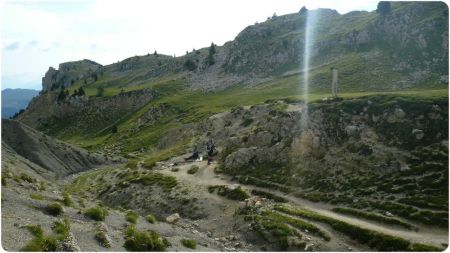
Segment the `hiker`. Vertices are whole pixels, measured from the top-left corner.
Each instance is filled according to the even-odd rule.
[[[211,139],[210,141],[207,142],[207,149],[208,161],[208,165],[211,164],[211,160],[212,161],[215,148],[214,144]]]
[[[185,158],[185,161],[190,160],[194,160],[194,161],[199,159],[199,152],[197,147],[195,144],[194,149],[192,156],[191,156],[187,158]]]

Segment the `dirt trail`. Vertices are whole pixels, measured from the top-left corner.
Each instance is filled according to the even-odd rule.
[[[441,247],[443,243],[448,244],[448,231],[444,229],[419,226],[419,231],[412,231],[394,225],[382,224],[375,222],[348,216],[330,211],[334,206],[321,203],[314,203],[291,195],[287,195],[281,192],[248,185],[241,185],[245,188],[250,189],[255,189],[269,191],[274,194],[289,200],[291,204],[316,212],[323,215],[347,222],[348,223],[387,234],[398,236],[413,242],[429,244]],[[181,164],[176,166],[179,170],[178,172],[172,172],[169,166],[163,166],[162,173],[174,176],[181,181],[189,184],[198,189],[199,187],[206,188],[210,185],[222,185],[239,184],[236,182],[232,182],[229,176],[220,174],[220,175],[214,173],[214,168],[218,165],[214,163],[208,166],[205,160],[200,162],[190,162]],[[194,165],[198,166],[200,170],[194,175],[187,174],[187,170]]]

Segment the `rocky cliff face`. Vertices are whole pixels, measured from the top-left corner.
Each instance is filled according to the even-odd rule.
[[[79,61],[63,63],[60,63],[58,71],[51,66],[42,79],[42,89],[45,93],[45,91],[56,90],[61,88],[65,88],[69,87],[77,81],[81,79],[96,79],[98,74],[98,70],[103,66],[87,59]]]
[[[47,133],[62,135],[84,134],[93,135],[101,133],[103,131],[110,131],[113,124],[138,109],[152,100],[158,95],[156,91],[149,89],[144,89],[130,92],[122,93],[115,96],[105,98],[101,97],[92,97],[82,96],[68,97],[62,101],[57,101],[57,93],[51,92],[45,93],[31,101],[27,111],[19,116],[18,120],[32,127]]]

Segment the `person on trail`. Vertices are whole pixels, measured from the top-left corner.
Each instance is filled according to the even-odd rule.
[[[199,152],[197,146],[194,146],[194,150],[192,155],[190,157],[186,158],[185,157],[185,161],[190,160],[194,160],[194,161],[198,159],[199,159]]]
[[[208,161],[208,165],[211,164],[211,160],[212,161],[215,148],[214,144],[212,140],[211,140],[207,142],[207,149]]]

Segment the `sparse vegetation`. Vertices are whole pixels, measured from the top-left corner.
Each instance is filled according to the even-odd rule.
[[[40,252],[53,251],[58,251],[59,249],[60,242],[66,238],[69,234],[70,230],[70,221],[66,218],[62,221],[56,221],[53,226],[53,230],[56,235],[45,235],[44,231],[40,225],[33,226],[33,224],[25,227],[35,236],[26,246],[21,249],[23,251],[36,251]]]
[[[249,193],[245,190],[240,187],[242,186],[232,187],[224,185],[212,185],[207,187],[210,194],[217,190],[217,194],[221,196],[223,196],[233,200],[238,200],[242,201],[250,197]]]
[[[195,165],[191,166],[191,168],[186,172],[189,174],[194,174],[198,171],[199,167]]]
[[[63,213],[64,211],[62,205],[56,202],[48,204],[45,208],[45,211],[50,214],[54,216],[57,216]]]
[[[149,223],[154,224],[156,221],[156,217],[154,215],[150,214],[149,213],[146,217],[146,219]]]
[[[274,200],[276,202],[280,203],[284,203],[288,202],[288,200],[282,197],[280,197],[271,193],[264,191],[256,190],[254,189],[250,192],[254,195]]]
[[[138,216],[138,214],[134,211],[131,210],[126,213],[126,220],[131,223],[134,224],[138,223],[137,222]]]
[[[42,195],[38,194],[30,194],[31,199],[38,200],[43,200],[46,198]]]
[[[340,213],[352,215],[354,216],[376,221],[383,223],[401,226],[410,229],[418,229],[416,228],[410,224],[404,222],[394,218],[387,217],[372,213],[348,208],[343,208],[339,207],[337,208],[333,208],[332,211]]]
[[[182,239],[180,240],[182,244],[182,245],[188,248],[192,249],[196,249],[196,245],[197,245],[196,241],[192,239]]]
[[[69,194],[66,192],[63,193],[63,198],[62,203],[66,206],[71,206],[73,205],[73,201]]]
[[[138,231],[134,225],[127,226],[125,233],[125,240],[124,247],[129,251],[164,251],[170,244],[167,239],[163,237],[154,231]]]
[[[85,216],[86,216],[94,220],[99,221],[104,221],[107,215],[108,215],[108,211],[104,208],[99,206],[98,207],[94,207],[89,209],[85,212]]]
[[[326,223],[336,230],[350,237],[351,238],[378,250],[385,251],[408,251],[413,249],[414,244],[402,238],[359,227],[354,225],[309,211],[301,209],[295,209],[290,207],[278,205],[279,206],[275,206],[275,210],[289,214],[317,221]],[[427,248],[424,245],[422,249]],[[419,245],[414,247],[420,247]]]

